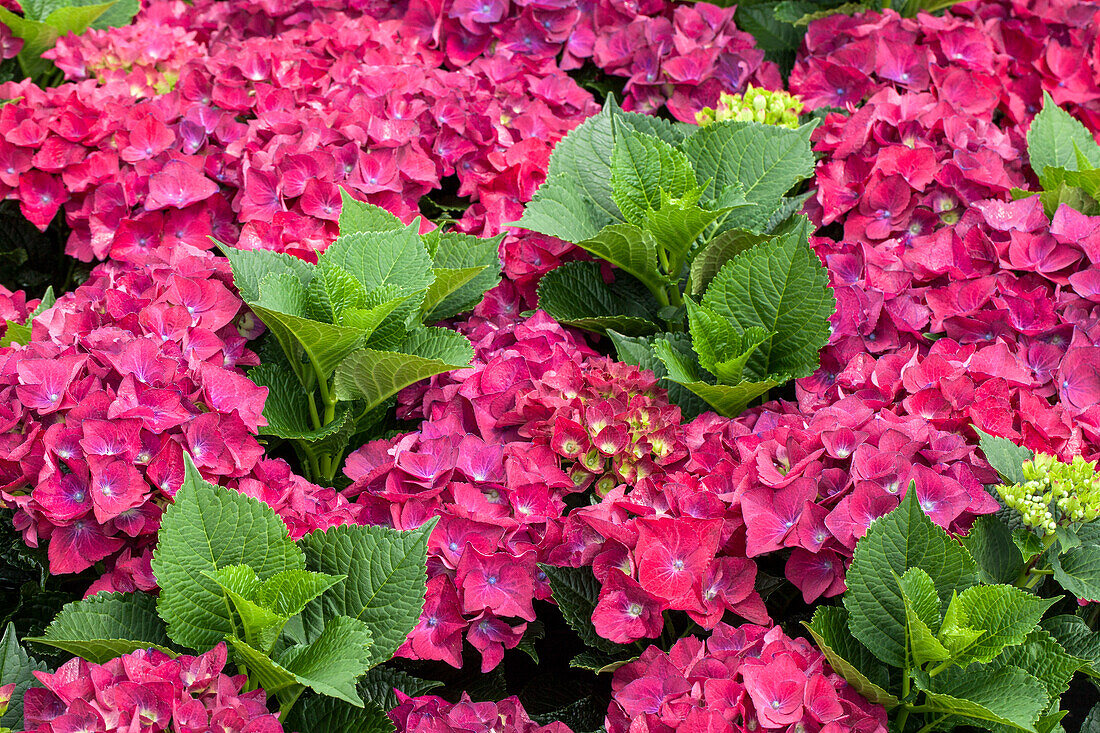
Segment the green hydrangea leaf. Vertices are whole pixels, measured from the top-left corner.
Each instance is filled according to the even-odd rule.
[[[80,35],[105,13],[110,9],[114,2],[108,2],[92,5],[72,7],[66,6],[51,10],[46,17],[33,20],[21,17],[4,8],[0,8],[0,21],[7,25],[13,36],[23,39],[24,45],[17,57],[21,67],[26,75],[34,78],[51,68],[52,63],[40,56],[55,46],[57,39],[70,33]]]
[[[312,733],[393,733],[395,727],[382,706],[369,701],[361,708],[332,697],[313,696],[300,703],[293,708],[288,719],[288,730],[308,730]]]
[[[269,697],[275,697],[287,690],[301,684],[294,675],[280,665],[265,652],[257,649],[235,636],[229,636],[228,641],[233,653],[234,658],[248,669],[250,681],[255,683],[266,692]]]
[[[616,224],[605,227],[594,237],[576,243],[579,247],[627,272],[650,289],[656,289],[664,286],[668,280],[659,272],[657,258],[657,245],[651,234],[643,229],[632,224]]]
[[[124,593],[101,592],[82,600],[66,604],[40,637],[28,637],[27,640],[55,647],[98,664],[139,649],[155,648],[175,657],[163,621],[156,615],[157,599],[153,596],[142,592]]]
[[[698,206],[693,199],[672,199],[662,190],[662,203],[660,209],[647,211],[643,228],[650,233],[657,244],[669,252],[671,259],[670,268],[671,272],[678,274],[680,268],[671,263],[683,263],[700,235],[704,233],[710,225],[737,208],[751,206],[746,202],[713,210],[706,210]]]
[[[369,670],[359,682],[358,687],[359,693],[363,700],[376,704],[385,710],[391,710],[400,704],[393,690],[398,690],[407,696],[414,697],[427,694],[433,690],[443,686],[442,682],[414,677],[403,671],[389,666],[378,666]]]
[[[272,610],[281,616],[288,618],[300,614],[308,603],[345,579],[344,575],[334,575],[304,570],[290,570],[275,575],[262,582],[257,589],[255,600],[261,605]]]
[[[1044,619],[1040,625],[1072,656],[1087,663],[1082,669],[1091,677],[1100,678],[1100,632],[1092,631],[1082,619],[1074,615],[1063,614]]]
[[[597,231],[609,222],[624,220],[613,200],[611,181],[611,161],[615,140],[615,121],[624,122],[627,115],[620,110],[613,99],[609,99],[600,113],[587,119],[571,131],[554,146],[548,167],[547,181],[559,180],[566,181],[577,197],[592,202],[593,212],[602,222],[596,227]]]
[[[975,661],[985,663],[990,661],[1006,648],[1022,643],[1025,637],[1035,629],[1043,614],[1058,599],[1045,599],[1012,586],[1002,585],[968,587],[960,593],[957,601],[967,620],[969,627],[985,632],[962,653],[953,656],[953,662],[964,666]]]
[[[684,141],[681,148],[693,165],[699,184],[705,186],[703,205],[715,200],[724,187],[739,185],[745,200],[759,205],[757,209],[748,210],[743,217],[731,217],[745,228],[759,230],[766,224],[786,193],[800,181],[813,176],[814,158],[809,137],[817,123],[813,121],[794,129],[750,122],[722,121],[702,127]]]
[[[221,567],[244,564],[251,566],[262,581],[283,571],[304,568],[302,551],[289,539],[287,527],[270,506],[236,492],[212,485],[202,479],[190,456],[184,453],[185,478],[172,503],[164,511],[156,549],[153,554],[152,569],[161,591],[156,610],[168,625],[168,637],[181,646],[204,651],[233,633],[230,613],[222,587],[203,573],[215,572]]]
[[[293,646],[284,651],[276,660],[279,665],[295,676],[298,682],[319,693],[340,699],[358,707],[364,706],[356,690],[356,682],[373,663],[371,630],[367,624],[360,620],[339,615],[328,619],[317,639],[310,644]]]
[[[407,227],[391,230],[342,233],[319,257],[318,266],[331,266],[344,270],[353,276],[369,291],[384,285],[393,285],[401,288],[403,294],[427,289],[432,281],[432,260],[418,232],[419,221],[415,221]]]
[[[364,400],[366,409],[373,409],[409,385],[438,374],[467,367],[473,357],[473,348],[464,336],[448,329],[430,327],[418,329],[395,351],[380,351],[372,349],[361,349],[350,354],[341,362],[336,370],[334,390],[340,400]]]
[[[234,282],[243,300],[250,303],[260,299],[260,284],[269,275],[282,273],[292,275],[297,279],[303,288],[307,288],[313,276],[315,266],[301,259],[288,255],[267,250],[245,250],[234,248],[220,242],[213,240],[230,262]]]
[[[254,600],[261,583],[260,579],[253,568],[247,565],[240,564],[221,567],[214,571],[208,571],[203,573],[213,579],[224,590],[233,592],[246,599]]]
[[[0,347],[6,347],[15,344],[25,345],[31,342],[32,336],[32,323],[34,318],[53,306],[56,301],[52,286],[49,286],[43,296],[38,306],[32,311],[24,322],[20,323],[12,321],[6,321],[6,328],[0,340]]]
[[[1042,172],[1048,167],[1079,170],[1077,150],[1085,157],[1093,168],[1100,167],[1100,148],[1085,126],[1056,104],[1048,93],[1044,91],[1042,109],[1034,118],[1027,133],[1028,157],[1033,171]]]
[[[616,273],[615,281],[609,284],[604,282],[599,262],[568,262],[546,274],[540,282],[538,290],[538,307],[544,310],[560,323],[599,332],[610,329],[629,336],[647,335],[656,332],[658,317],[652,295],[644,285],[624,272]]]
[[[261,584],[253,569],[246,565],[237,565],[218,569],[214,572],[204,572],[206,576],[216,581],[232,604],[241,622],[245,640],[249,645],[262,650],[270,649],[281,632],[288,619],[259,604],[254,597]]]
[[[491,238],[481,238],[457,232],[438,233],[438,229],[424,237],[436,268],[461,269],[482,266],[480,273],[438,303],[424,318],[424,323],[434,323],[470,309],[480,301],[484,293],[498,284],[500,280],[500,269],[499,246],[505,235],[501,234]]]
[[[611,159],[611,176],[612,198],[627,222],[639,226],[645,224],[647,212],[661,209],[663,198],[680,199],[697,187],[695,174],[691,162],[685,154],[663,140],[628,129],[618,129]]]
[[[899,704],[899,699],[886,690],[889,685],[889,670],[870,651],[851,635],[848,628],[848,612],[842,608],[834,606],[820,606],[816,610],[811,621],[803,624],[807,629],[833,669],[870,702],[891,708]]]
[[[804,222],[797,229],[760,244],[736,256],[725,264],[709,285],[701,303],[736,325],[741,332],[756,326],[774,334],[769,341],[757,348],[745,365],[746,376],[758,382],[772,375],[787,375],[791,378],[806,377],[818,367],[820,349],[827,343],[830,332],[829,319],[835,309],[836,301],[828,282],[828,274],[808,242],[808,225]]]
[[[692,260],[690,270],[691,296],[696,297],[702,294],[713,279],[726,263],[738,255],[751,249],[757,245],[770,240],[770,235],[756,234],[740,229],[731,229],[716,236],[701,249]]]
[[[365,306],[361,308],[350,308],[341,313],[339,325],[343,327],[361,331],[364,335],[367,344],[375,347],[377,343],[403,340],[407,335],[406,322],[412,309],[419,308],[426,293],[417,293],[385,299],[395,289],[385,288],[368,293]]]
[[[548,175],[525,208],[523,215],[514,226],[576,243],[594,237],[606,226],[621,221],[621,215],[616,209],[613,215],[584,195],[573,178],[562,175]]]
[[[1070,681],[1075,673],[1083,667],[1085,662],[1072,656],[1044,629],[1039,628],[1029,633],[1021,644],[1008,647],[990,662],[989,668],[995,669],[1007,666],[1014,666],[1024,670],[1038,679],[1046,686],[1048,696],[1052,699],[1057,699],[1068,690]]]
[[[689,298],[685,298],[692,343],[698,355],[700,365],[716,377],[723,384],[739,384],[745,364],[757,348],[773,335],[758,327],[753,327],[742,332],[735,325],[707,306],[697,304]]]
[[[578,635],[586,645],[596,650],[609,654],[620,652],[622,646],[601,637],[594,628],[592,621],[592,615],[596,606],[601,586],[589,568],[559,567],[540,563],[540,569],[546,574],[552,590],[552,596],[567,623]]]
[[[557,143],[550,158],[546,180],[537,191],[516,226],[574,242],[594,237],[605,225],[624,222],[624,218],[613,199],[612,184],[612,157],[618,132],[631,130],[656,137],[671,145],[679,145],[690,126],[670,123],[652,116],[621,111],[613,97],[609,97],[600,113],[585,120]]]
[[[40,686],[33,674],[36,671],[46,671],[47,667],[29,656],[17,639],[14,624],[9,622],[0,641],[0,687],[10,684],[16,685],[5,713],[0,716],[0,727],[19,728],[23,726],[23,698],[26,690],[33,686]]]
[[[104,13],[91,23],[90,27],[101,30],[129,25],[141,8],[140,0],[115,0]]]
[[[403,229],[404,225],[398,217],[378,206],[357,200],[345,189],[341,187],[342,206],[338,224],[340,233],[393,231]]]
[[[920,666],[930,661],[942,661],[949,658],[950,653],[937,639],[935,635],[939,628],[941,620],[940,601],[931,577],[921,568],[914,567],[909,569],[898,581],[904,604],[907,626],[909,650],[907,654],[910,668]]]
[[[488,268],[484,265],[479,266],[453,269],[449,268],[432,268],[434,280],[427,290],[425,299],[421,306],[425,322],[429,323],[436,322],[447,316],[437,317],[432,314],[439,310],[439,306],[451,296],[480,275]]]
[[[1024,560],[1010,530],[1000,519],[993,515],[978,517],[962,543],[976,561],[981,579],[984,583],[993,584],[1003,583],[1013,584],[1024,569]]]
[[[687,422],[710,408],[705,401],[682,385],[667,379],[667,371],[654,349],[653,343],[658,338],[669,342],[671,347],[681,352],[690,353],[692,349],[690,337],[683,333],[669,333],[654,337],[630,337],[609,329],[607,333],[615,346],[618,360],[653,372],[659,379],[660,386],[668,391],[669,400],[680,407],[683,419]]]
[[[807,200],[815,194],[815,190],[811,190],[804,193],[793,196],[784,197],[776,208],[772,211],[768,220],[760,230],[768,234],[780,234],[795,223],[797,219],[796,214],[800,211]]]
[[[907,644],[905,603],[895,577],[904,575],[910,568],[921,568],[932,578],[942,604],[957,590],[963,590],[979,583],[977,567],[967,551],[938,526],[921,510],[914,487],[910,486],[903,500],[897,509],[871,523],[866,534],[857,544],[846,578],[848,589],[843,602],[849,613],[849,624],[852,634],[886,664],[897,667],[904,667]]]
[[[1005,725],[1034,733],[1034,725],[1047,705],[1047,693],[1042,682],[1018,667],[1006,666],[994,671],[953,668],[927,680],[920,675],[914,677],[918,688],[926,693],[925,706],[931,708],[933,713],[962,715],[980,721]]]
[[[415,530],[399,531],[379,526],[346,525],[311,533],[301,540],[309,569],[331,575],[345,574],[346,580],[309,604],[303,612],[307,631],[312,638],[321,627],[324,619],[344,616],[363,621],[370,630],[373,638],[370,661],[371,667],[389,659],[418,622],[425,596],[426,576],[427,539],[438,520],[434,518]]]
[[[341,323],[341,316],[347,309],[362,309],[366,303],[367,289],[354,277],[349,273],[330,265],[316,267],[314,276],[308,286],[308,304],[306,314],[311,319],[331,324]]]
[[[573,657],[568,664],[570,668],[582,669],[598,674],[610,674],[620,667],[637,659],[638,655],[632,656],[621,647],[617,653],[607,653],[589,649]]]
[[[363,329],[347,328],[273,310],[257,304],[251,304],[253,309],[279,342],[292,364],[304,354],[319,374],[330,375],[346,356],[361,346],[365,335]]]
[[[261,435],[272,435],[285,439],[302,440],[310,442],[318,442],[336,434],[351,417],[347,406],[338,406],[336,419],[320,428],[313,428],[308,407],[308,396],[299,380],[288,367],[269,361],[252,368],[248,373],[249,379],[260,386],[266,386],[269,390],[263,413],[269,424],[259,429]]]
[[[1100,545],[1092,544],[1081,544],[1051,557],[1051,567],[1054,573],[1054,578],[1064,589],[1080,599],[1090,601],[1100,601]]]
[[[666,340],[656,340],[653,345],[655,352],[667,371],[667,378],[685,387],[707,403],[715,412],[728,417],[736,416],[745,410],[752,401],[764,394],[770,389],[779,385],[781,381],[773,379],[767,379],[760,381],[743,381],[736,384],[715,384],[700,373],[697,357],[694,353],[686,353],[674,348]]]
[[[962,605],[958,600],[958,593],[953,593],[944,616],[937,638],[949,652],[952,658],[961,658],[967,650],[980,638],[986,634],[985,630],[973,628],[969,623],[969,619]]]
[[[1080,189],[1092,202],[1095,207],[1097,197],[1100,198],[1100,169],[1068,170],[1064,168],[1057,168],[1047,167],[1039,176],[1040,184],[1045,191],[1052,191],[1057,189],[1061,186]],[[1079,159],[1078,163],[1086,162]]]

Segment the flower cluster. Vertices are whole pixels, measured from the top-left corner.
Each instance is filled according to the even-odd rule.
[[[699,108],[715,102],[720,91],[743,88],[749,80],[775,88],[782,86],[776,65],[766,61],[750,35],[737,29],[733,21],[734,9],[705,4],[675,5],[659,0],[624,2],[617,0],[557,0],[553,2],[494,0],[411,0],[405,18],[414,17],[421,33],[445,50],[449,64],[461,66],[490,47],[540,59],[559,58],[562,69],[576,69],[589,60],[606,73],[626,78],[623,108],[653,113],[665,105],[676,118],[690,122]]]
[[[774,91],[755,88],[750,83],[743,94],[721,93],[717,109],[705,108],[697,112],[695,122],[702,126],[718,121],[735,120],[748,122],[753,121],[761,123],[791,128],[796,128],[799,123],[799,115],[805,107],[798,97],[783,91]]]
[[[995,110],[1004,115],[1000,127],[1014,136],[1022,133],[1031,117],[1039,110],[1042,90],[1048,91],[1060,106],[1066,106],[1095,129],[1100,127],[1100,59],[1093,52],[1098,34],[1100,8],[1089,2],[1029,2],[1025,0],[997,0],[974,5],[962,4],[940,18],[923,13],[916,18],[902,18],[893,10],[852,15],[837,14],[811,22],[807,31],[804,51],[792,72],[789,86],[812,107],[829,106],[839,107],[858,106],[864,98],[888,87],[904,94],[932,92],[959,111],[989,116]]]
[[[669,405],[652,374],[596,356],[541,313],[525,321],[477,315],[461,327],[478,351],[472,367],[406,390],[400,397],[399,416],[426,419],[418,432],[367,445],[349,457],[346,473],[355,482],[345,494],[364,506],[363,520],[409,530],[436,514],[441,518],[430,538],[428,599],[420,622],[399,654],[459,665],[463,634],[482,653],[483,669],[495,668],[506,648],[515,646],[533,615],[532,600],[549,598],[549,585],[536,563],[592,568],[603,585],[593,620],[599,633],[620,643],[660,634],[666,610],[681,610],[709,629],[729,611],[760,623],[769,619],[754,585],[756,566],[744,557],[743,524],[727,485],[683,472],[688,453],[677,407]],[[566,496],[588,490],[594,504],[567,512]],[[482,315],[496,308],[492,298],[478,309]],[[523,620],[510,626],[504,618]]]
[[[536,445],[518,434],[527,421],[517,413],[534,384],[572,366],[590,350],[546,316],[539,314],[525,322],[507,324],[501,319],[477,319],[466,326],[477,351],[471,368],[434,378],[430,384],[411,388],[402,397],[401,416],[424,415],[428,418],[417,432],[368,444],[348,457],[344,472],[355,482],[344,493],[362,506],[362,521],[413,530],[434,515],[441,516],[429,539],[429,577],[426,603],[419,623],[397,654],[414,658],[442,660],[460,668],[463,636],[481,653],[484,672],[497,666],[506,649],[517,646],[529,622],[535,620],[532,600],[551,597],[547,579],[537,566],[561,540],[556,522],[565,510],[564,496],[579,490],[548,447]]]
[[[845,566],[858,539],[864,535],[870,522],[895,508],[913,481],[922,505],[935,522],[946,528],[966,528],[975,515],[995,511],[998,505],[982,486],[994,481],[995,473],[972,468],[976,448],[955,431],[938,429],[923,418],[901,415],[859,393],[805,411],[790,403],[771,403],[728,421],[707,413],[684,427],[691,458],[685,467],[721,496],[729,498],[743,527],[740,534],[743,554],[752,557],[789,549],[785,575],[801,590],[807,603],[843,592]]]
[[[511,696],[497,702],[473,702],[465,692],[457,703],[451,703],[437,696],[408,697],[397,691],[399,705],[387,713],[396,726],[397,733],[418,733],[429,729],[434,733],[572,733],[566,725],[557,721],[541,726],[531,720],[517,697]]]
[[[24,714],[27,733],[69,733],[73,731],[102,731],[109,733],[136,731],[186,733],[203,733],[214,730],[244,733],[282,733],[283,729],[276,715],[269,713],[263,689],[241,692],[245,677],[231,677],[222,673],[228,656],[223,643],[202,655],[172,657],[156,649],[134,651],[100,666],[75,657],[53,673],[34,672],[43,687],[33,687],[24,694]]]
[[[67,252],[86,260],[183,240],[198,244],[209,235],[247,247],[262,247],[310,257],[334,238],[341,205],[338,185],[409,220],[418,212],[420,198],[453,177],[457,195],[477,202],[464,216],[464,227],[496,233],[503,223],[515,219],[544,176],[545,163],[554,142],[597,108],[592,99],[548,59],[542,60],[501,52],[480,57],[454,72],[439,68],[443,57],[397,21],[380,21],[368,15],[327,13],[324,20],[300,20],[276,35],[254,35],[232,43],[204,39],[188,24],[206,17],[204,9],[169,0],[157,0],[127,31],[93,31],[65,42],[54,50],[55,62],[79,82],[44,91],[24,83],[3,86],[0,96],[25,98],[0,113],[1,191],[19,202],[26,217],[43,229],[62,206],[72,231]],[[151,95],[175,80],[172,94]],[[187,53],[169,51],[182,43]]]
[[[331,489],[320,489],[293,475],[283,461],[262,460],[263,449],[255,438],[267,392],[245,378],[238,367],[258,363],[245,344],[258,334],[258,326],[231,288],[228,262],[183,244],[109,262],[95,269],[87,283],[61,298],[32,323],[32,343],[6,350],[0,358],[0,391],[5,397],[2,410],[7,431],[0,452],[0,497],[16,509],[16,525],[32,547],[48,540],[51,573],[76,573],[103,559],[118,561],[118,574],[94,589],[154,588],[148,568],[148,549],[155,539],[162,509],[183,480],[183,453],[186,449],[206,478],[232,481],[240,491],[270,501],[298,533],[344,521],[352,515],[351,507]]]
[[[1068,69],[1050,73],[1066,49],[1093,44],[1095,7],[1005,2],[961,7],[948,16],[902,19],[892,12],[829,17],[810,24],[805,53],[792,74],[791,87],[811,105],[847,106],[849,114],[830,113],[814,138],[818,152],[817,191],[806,211],[840,241],[821,236],[812,242],[828,268],[839,305],[819,372],[797,383],[798,412],[816,420],[821,410],[846,405],[848,414],[872,414],[877,424],[917,439],[911,472],[924,507],[945,527],[964,531],[973,515],[995,509],[979,484],[996,482],[994,475],[974,453],[971,426],[1062,457],[1100,455],[1100,375],[1092,367],[1100,353],[1100,283],[1095,274],[1100,255],[1093,232],[1098,220],[1063,206],[1049,219],[1036,198],[1012,201],[1011,188],[1027,186],[1025,128],[1046,89],[1088,121],[1092,97],[1064,97]],[[865,457],[853,453],[847,473],[847,492],[830,508],[825,526],[838,539],[861,534],[865,521],[896,505],[896,499],[867,484]],[[793,550],[788,573],[798,583],[808,562],[826,559],[803,548]],[[1074,67],[1073,85],[1095,86],[1095,75],[1087,62]],[[900,426],[922,424],[919,436]]]
[[[1089,462],[1080,456],[1075,456],[1072,462],[1063,462],[1048,454],[1041,453],[1023,464],[1024,484],[998,485],[998,490],[1006,505],[1017,511],[1025,523],[1044,535],[1053,534],[1060,523],[1092,522],[1100,516],[1100,475],[1096,471],[1096,461]]]
[[[787,637],[781,629],[747,625],[739,627],[719,624],[705,642],[691,636],[677,641],[667,653],[650,646],[640,658],[616,670],[612,683],[613,697],[605,722],[608,733],[655,733],[673,729],[747,732],[752,731],[827,731],[831,733],[886,733],[886,711],[880,706],[870,704],[828,666],[822,654],[804,639]]]

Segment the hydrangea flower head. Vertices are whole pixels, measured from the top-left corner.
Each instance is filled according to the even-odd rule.
[[[670,721],[676,721],[692,730],[717,730],[734,732],[825,730],[835,733],[886,733],[886,709],[868,702],[829,667],[821,653],[804,639],[787,637],[779,627],[769,628],[747,624],[739,628],[719,623],[705,642],[691,636],[678,640],[667,653],[652,645],[638,659],[615,670],[612,685],[613,696],[604,725],[609,733],[663,732]]]
[[[1023,473],[1025,480],[1022,484],[1002,485],[996,487],[1006,505],[1016,510],[1026,524],[1043,535],[1053,534],[1059,524],[1091,522],[1100,517],[1100,474],[1096,470],[1097,461],[1087,461],[1080,455],[1074,457],[1072,462],[1062,462],[1052,455],[1040,453],[1030,460],[1023,463]]]
[[[171,657],[155,649],[139,650],[99,665],[75,657],[53,673],[34,672],[42,686],[29,689],[24,696],[25,729],[39,733],[69,733],[73,731],[134,731],[186,733],[205,733],[212,730],[237,731],[241,733],[283,733],[277,715],[268,712],[264,690],[242,691],[244,676],[229,677],[223,673],[227,658],[226,647],[223,643],[202,655]]]
[[[803,102],[796,96],[781,90],[772,90],[757,88],[750,83],[742,94],[721,93],[717,108],[705,108],[696,113],[696,123],[702,126],[715,122],[728,120],[749,121],[790,128],[798,128],[800,114],[804,108]]]

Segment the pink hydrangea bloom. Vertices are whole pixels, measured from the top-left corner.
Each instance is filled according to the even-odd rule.
[[[397,733],[412,733],[429,730],[436,733],[570,733],[570,729],[560,721],[541,726],[532,721],[517,698],[513,695],[498,702],[474,702],[464,693],[458,703],[450,703],[437,696],[423,696],[410,698],[397,691],[399,705],[389,712],[389,716],[396,726]]]
[[[99,665],[75,657],[53,673],[34,672],[42,686],[29,689],[23,698],[26,733],[66,733],[77,730],[115,732],[140,730],[149,732],[202,733],[212,730],[238,731],[242,733],[282,733],[283,729],[276,715],[268,711],[263,689],[242,692],[244,676],[229,677],[223,673],[227,657],[226,645],[222,643],[203,655],[171,657],[154,649],[136,651]]]
[[[738,628],[719,623],[706,642],[691,636],[677,641],[666,653],[652,645],[635,661],[616,669],[612,683],[613,695],[605,723],[609,733],[654,733],[678,726],[692,730],[753,731],[827,730],[831,733],[886,733],[886,709],[868,702],[829,667],[821,653],[805,639],[788,637],[777,627],[771,629],[747,624]]]

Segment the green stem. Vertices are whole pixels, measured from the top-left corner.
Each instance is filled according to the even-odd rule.
[[[321,474],[317,456],[312,453],[308,455],[310,469],[311,473],[310,478],[313,479],[319,478]]]
[[[945,714],[922,727],[917,733],[929,733],[937,727],[941,723],[948,718],[952,717],[952,714]]]
[[[310,416],[314,429],[318,430],[323,426],[315,402],[313,394],[310,394],[307,401]]]
[[[902,670],[902,701],[909,697],[911,681],[908,670]],[[899,715],[897,723],[897,729],[899,733],[903,733],[910,711],[908,705],[903,705],[903,709]]]
[[[1047,568],[1037,568],[1036,566],[1045,553],[1053,544],[1056,540],[1056,534],[1049,534],[1042,537],[1043,545],[1043,549],[1027,564],[1018,577],[1015,583],[1016,586],[1026,590],[1031,590],[1035,588],[1044,580],[1046,575],[1052,574],[1052,571]]]
[[[929,673],[929,677],[934,677],[945,670],[950,667],[952,663],[950,659],[946,660],[939,665],[933,668]]]
[[[678,281],[674,281],[668,286],[669,299],[670,305],[677,307],[681,306],[683,302],[679,287]]]

